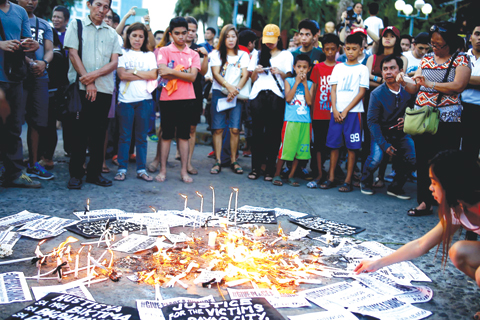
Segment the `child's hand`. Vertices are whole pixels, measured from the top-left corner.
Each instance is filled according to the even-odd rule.
[[[348,114],[349,113],[344,111],[341,113],[342,121],[345,119],[346,119],[346,118]]]
[[[339,123],[343,122],[343,119],[341,113],[339,112],[335,109],[333,110],[333,114],[335,122]]]
[[[296,75],[295,80],[297,84],[299,84],[303,82],[302,73],[300,73]]]

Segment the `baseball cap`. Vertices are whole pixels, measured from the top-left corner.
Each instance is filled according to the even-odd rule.
[[[269,43],[276,43],[278,40],[279,35],[280,37],[280,30],[278,26],[274,24],[269,24],[264,27],[263,32],[262,44]]]
[[[394,33],[397,38],[400,38],[400,31],[394,26],[389,26],[385,28],[382,33],[382,38],[388,30],[389,31],[390,31]]]
[[[430,40],[430,36],[429,33],[425,32],[420,32],[414,39],[414,43],[416,44],[420,43],[421,44],[429,44]]]
[[[367,35],[367,33],[366,29],[358,27],[353,29],[352,29],[350,34],[354,34],[355,33],[360,32],[365,35]]]

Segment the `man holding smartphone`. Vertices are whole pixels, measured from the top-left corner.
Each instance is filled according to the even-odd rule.
[[[403,73],[403,63],[402,59],[393,55],[389,55],[382,60],[381,64],[382,76],[385,82],[371,92],[367,117],[368,126],[372,136],[371,147],[371,152],[366,161],[364,166],[360,185],[362,194],[372,195],[373,174],[380,165],[385,153],[389,156],[393,157],[393,161],[396,165],[396,174],[392,183],[387,189],[387,194],[405,200],[411,199],[405,194],[403,187],[407,179],[408,174],[414,170],[416,162],[414,143],[410,135],[403,133],[403,116],[409,100],[411,96],[396,80],[398,74]]]

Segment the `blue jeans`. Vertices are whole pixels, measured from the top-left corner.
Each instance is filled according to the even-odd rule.
[[[153,100],[149,99],[131,103],[119,103],[119,106],[117,110],[119,121],[119,141],[118,152],[119,172],[126,172],[129,158],[129,152],[132,133],[134,121],[135,121],[135,137],[136,153],[137,173],[140,172],[145,171],[147,151],[147,134],[149,127],[149,119],[153,106]]]
[[[395,164],[396,174],[390,188],[403,188],[409,173],[415,170],[416,164],[415,146],[413,140],[410,135],[406,135],[400,132],[398,135],[385,137],[388,142],[397,150],[395,156],[393,156],[393,161]],[[367,158],[363,169],[361,182],[370,187],[373,183],[373,177],[374,173],[380,165],[384,156],[384,152],[376,142],[376,141],[372,139],[371,144],[371,150],[370,154]]]

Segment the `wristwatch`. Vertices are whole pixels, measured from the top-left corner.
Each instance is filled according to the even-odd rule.
[[[45,61],[46,67],[47,70],[49,67],[49,63],[45,60],[42,60],[44,63]]]

